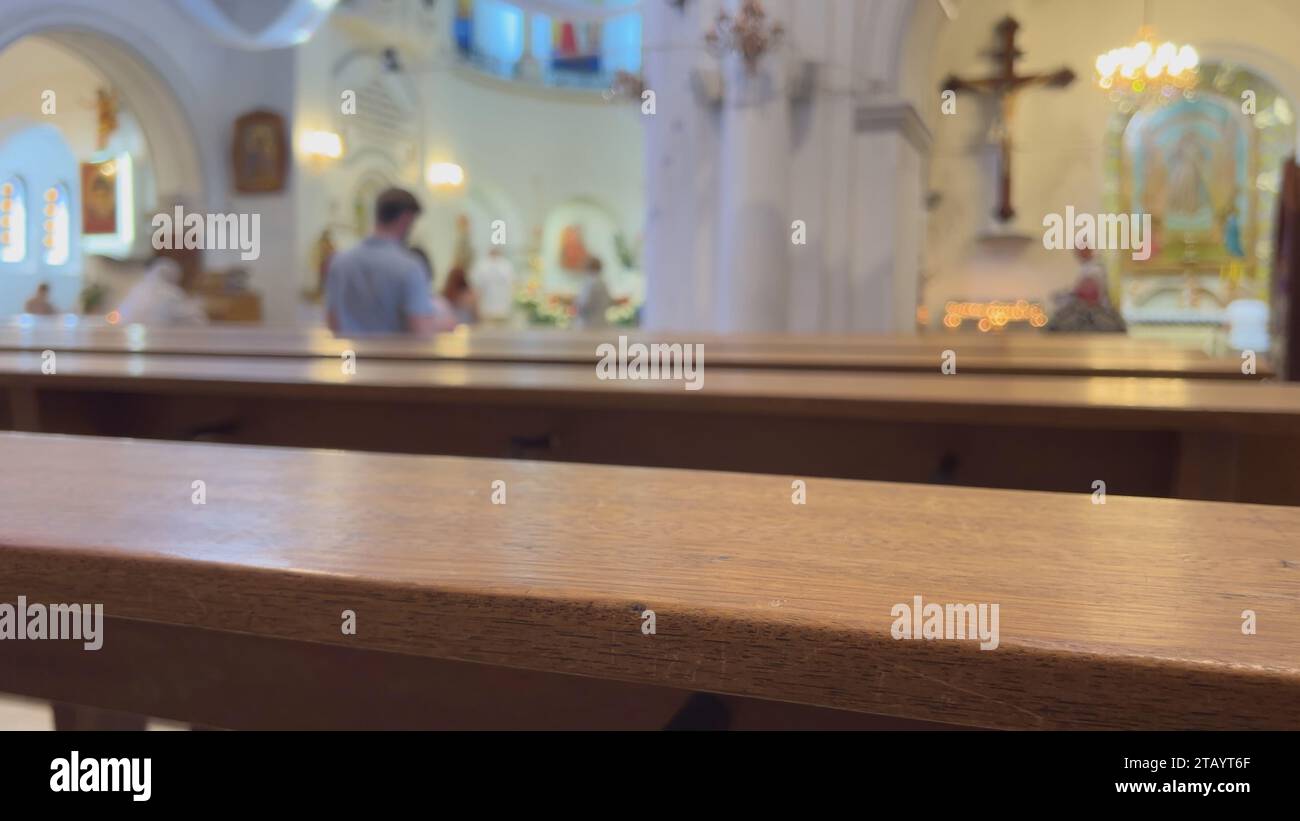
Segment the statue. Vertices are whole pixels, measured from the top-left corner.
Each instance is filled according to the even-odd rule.
[[[105,87],[101,87],[96,90],[96,99],[92,104],[96,112],[97,126],[97,151],[104,151],[108,146],[109,140],[118,127],[119,98],[115,92]]]
[[[336,251],[336,247],[333,242],[329,228],[322,231],[314,246],[313,254],[315,258],[318,275],[317,295],[324,294],[328,268],[333,255]]]
[[[1111,304],[1105,285],[1105,269],[1095,260],[1092,248],[1079,248],[1076,253],[1080,261],[1080,275],[1072,290],[1055,294],[1056,308],[1046,327],[1047,332],[1126,332],[1127,326],[1121,314]]]
[[[1169,176],[1166,213],[1194,218],[1210,203],[1210,195],[1207,174],[1204,168],[1205,152],[1198,135],[1190,131],[1180,137],[1169,161]]]
[[[476,255],[470,237],[470,221],[466,214],[462,213],[457,216],[456,225],[456,242],[451,269],[459,268],[464,271],[472,270]]]

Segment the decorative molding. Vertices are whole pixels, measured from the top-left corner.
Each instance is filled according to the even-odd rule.
[[[361,51],[352,51],[336,62],[332,73],[333,99],[338,100],[343,91],[352,90],[360,100],[354,113],[344,115],[336,105],[333,115],[335,130],[342,135],[345,148],[344,162],[349,164],[371,151],[378,151],[393,157],[405,174],[414,174],[418,179],[422,165],[420,132],[423,116],[420,97],[410,75],[385,69],[384,56]]]
[[[338,0],[289,0],[278,16],[259,32],[251,33],[242,28],[227,15],[225,10],[210,0],[177,0],[176,4],[207,32],[216,41],[229,48],[257,51],[295,46],[307,41],[329,17]]]
[[[891,98],[866,102],[858,107],[855,116],[855,131],[862,132],[888,130],[898,131],[919,153],[928,153],[932,142],[932,134],[911,103],[901,99]]]

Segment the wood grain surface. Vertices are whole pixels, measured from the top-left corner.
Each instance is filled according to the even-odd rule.
[[[1132,339],[1123,335],[977,334],[938,334],[915,336],[863,335],[750,335],[722,336],[681,332],[658,334],[635,330],[567,331],[460,330],[427,340],[389,337],[338,339],[322,329],[270,329],[258,327],[186,329],[151,329],[140,326],[123,327],[84,322],[71,325],[44,320],[27,326],[0,325],[0,350],[119,353],[130,352],[191,356],[212,354],[288,358],[336,358],[347,349],[366,359],[433,360],[543,364],[593,364],[598,358],[597,347],[603,343],[617,344],[620,334],[635,342],[703,344],[707,363],[720,368],[937,373],[945,350],[957,353],[959,368],[971,373],[1006,374],[1204,378],[1253,381],[1272,375],[1266,358],[1259,358],[1255,374],[1243,374],[1239,356],[1214,357],[1161,342]]]
[[[1088,494],[1032,493],[810,479],[806,505],[791,504],[791,477],[6,434],[0,442],[0,601],[102,602],[111,618],[458,661],[734,694],[914,719],[1003,728],[1300,728],[1300,510],[1113,496],[1097,506]],[[1001,644],[989,652],[968,641],[894,641],[891,608],[918,595],[933,603],[998,603]],[[340,612],[356,610],[358,634],[341,636]],[[1258,635],[1242,635],[1242,611],[1257,613]],[[191,504],[194,480],[206,482],[207,505]],[[640,632],[645,609],[656,612],[656,635]],[[506,482],[507,504],[491,503],[496,480]]]
[[[958,373],[950,375],[844,374],[790,370],[705,369],[702,390],[686,390],[682,380],[600,380],[592,366],[534,366],[519,364],[372,361],[358,356],[355,374],[345,373],[340,360],[223,356],[189,357],[140,354],[59,354],[56,374],[43,373],[40,353],[0,353],[0,386],[52,389],[92,386],[132,391],[337,395],[343,386],[348,397],[418,397],[549,405],[632,406],[656,410],[745,409],[760,413],[862,418],[1094,426],[1154,425],[1170,429],[1199,429],[1300,434],[1300,385],[1108,377],[1021,377]]]

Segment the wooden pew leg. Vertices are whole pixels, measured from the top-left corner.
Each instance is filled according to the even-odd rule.
[[[932,484],[953,485],[957,484],[956,473],[960,461],[957,455],[951,451],[945,451],[934,471],[927,481]]]
[[[41,427],[39,409],[35,388],[18,386],[8,389],[8,396],[9,408],[14,430],[22,432],[41,432]]]
[[[663,729],[670,730],[725,730],[731,727],[731,714],[726,703],[720,697],[707,693],[693,693]]]
[[[1179,458],[1175,478],[1174,497],[1182,499],[1213,501],[1237,501],[1240,457],[1240,438],[1238,434],[1186,431],[1179,437]]]
[[[54,701],[52,706],[56,731],[95,731],[146,730],[147,717],[134,714]]]

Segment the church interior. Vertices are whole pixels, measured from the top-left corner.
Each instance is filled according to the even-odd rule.
[[[801,729],[1300,730],[1300,232],[1300,4],[1286,0],[724,0],[6,0],[0,30],[0,729]]]

